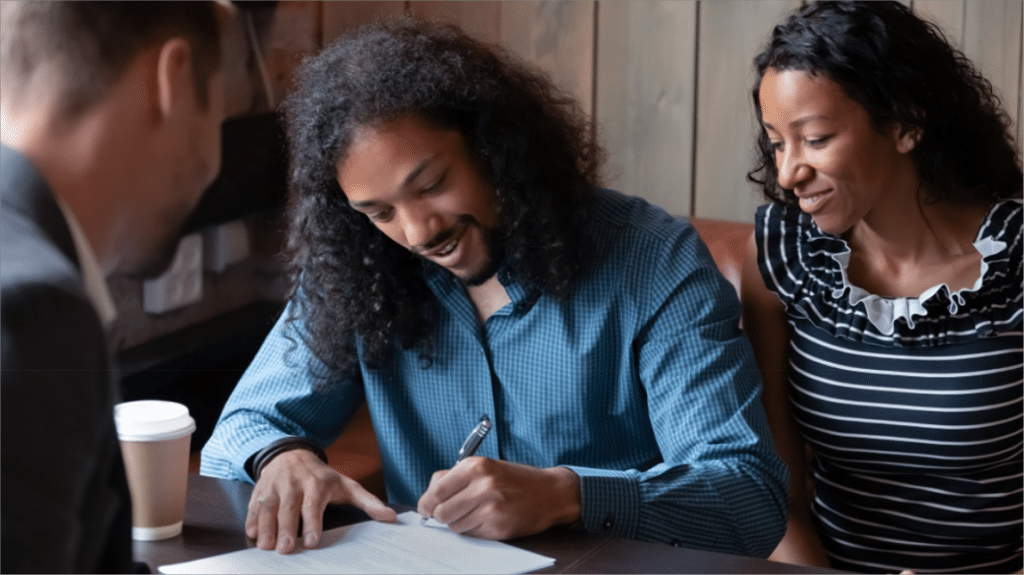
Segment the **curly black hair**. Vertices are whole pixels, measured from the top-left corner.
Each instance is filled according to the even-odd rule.
[[[765,50],[754,58],[756,77],[752,92],[756,117],[761,121],[759,87],[766,70],[799,70],[834,80],[850,98],[864,107],[879,132],[898,124],[922,134],[911,154],[922,181],[931,189],[928,201],[989,202],[1020,196],[1024,180],[1010,121],[992,87],[963,53],[951,46],[937,26],[919,18],[900,2],[812,2],[797,9],[784,23],[775,27]],[[747,178],[760,186],[766,200],[784,203],[797,203],[794,193],[779,186],[773,148],[763,128],[756,139],[756,165]]]
[[[398,345],[407,350],[417,346],[422,361],[429,366],[438,303],[423,278],[423,266],[432,265],[390,240],[366,216],[350,207],[338,182],[336,169],[360,127],[377,127],[401,117],[416,117],[439,129],[457,129],[496,193],[498,224],[494,233],[504,256],[501,265],[522,282],[559,299],[569,296],[591,243],[585,232],[604,152],[594,140],[588,118],[574,99],[555,88],[549,78],[500,47],[473,38],[451,25],[408,17],[367,26],[341,38],[317,55],[304,60],[297,73],[296,88],[283,104],[290,155],[288,227],[285,251],[293,305],[289,322],[300,318],[306,323],[302,339],[330,370],[354,369],[360,360],[369,368],[379,367]]]

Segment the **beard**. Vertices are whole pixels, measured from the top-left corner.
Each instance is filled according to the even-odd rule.
[[[421,256],[422,251],[431,249],[448,241],[454,234],[461,233],[460,229],[474,227],[480,231],[486,258],[479,268],[469,271],[468,275],[464,277],[456,276],[464,285],[472,287],[481,285],[493,277],[500,267],[504,257],[501,238],[506,237],[499,228],[488,228],[483,226],[472,215],[464,214],[457,218],[455,226],[439,234],[421,248],[414,248],[410,250],[422,258],[424,262],[434,265],[439,265],[429,259]]]
[[[504,253],[501,247],[500,238],[504,236],[497,227],[493,228],[483,228],[481,227],[485,249],[487,254],[487,259],[481,267],[462,280],[463,284],[471,287],[475,287],[481,285],[493,277],[499,269],[504,259]]]

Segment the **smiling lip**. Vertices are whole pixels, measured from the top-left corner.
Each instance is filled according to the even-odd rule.
[[[832,191],[830,188],[819,192],[796,194],[798,198],[800,208],[807,213],[812,213],[818,210],[823,205],[824,201]]]
[[[444,239],[441,243],[432,249],[421,251],[419,255],[432,259],[443,259],[451,255],[458,247],[458,245],[468,226],[466,223],[459,222],[452,230],[448,238]]]

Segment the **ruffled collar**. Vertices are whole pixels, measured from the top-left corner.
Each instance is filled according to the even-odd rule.
[[[902,317],[910,329],[915,329],[914,316],[925,317],[928,313],[925,303],[933,299],[942,302],[950,315],[957,314],[960,308],[966,304],[965,296],[977,293],[982,287],[989,270],[988,258],[1004,251],[1007,246],[1006,242],[984,237],[973,242],[973,246],[982,256],[979,276],[971,287],[953,291],[944,282],[927,289],[916,297],[890,297],[875,295],[851,283],[847,273],[851,251],[846,241],[840,238],[834,238],[843,245],[842,250],[831,254],[831,258],[837,263],[842,283],[841,287],[833,289],[833,298],[842,298],[845,291],[851,307],[862,305],[869,321],[883,335],[892,335],[895,331],[895,322]],[[824,234],[816,225],[812,219],[812,224],[818,232]],[[991,209],[985,219],[986,224],[991,214]]]

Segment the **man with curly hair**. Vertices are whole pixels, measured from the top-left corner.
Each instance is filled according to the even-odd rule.
[[[786,512],[786,469],[773,450],[760,399],[760,380],[748,342],[738,327],[739,303],[692,227],[641,200],[597,187],[602,153],[578,104],[555,89],[547,78],[498,48],[470,38],[453,26],[406,20],[359,30],[304,63],[285,107],[292,162],[287,251],[293,288],[288,307],[232,395],[203,454],[201,473],[256,482],[245,527],[260,548],[284,552],[317,545],[326,503],[352,503],[377,520],[393,520],[396,514],[361,486],[324,464],[322,446],[329,444],[365,397],[378,435],[389,501],[409,505],[460,533],[495,539],[518,538],[559,524],[631,538],[765,557],[781,538]],[[483,414],[494,425],[476,454],[453,465],[461,443]]]

